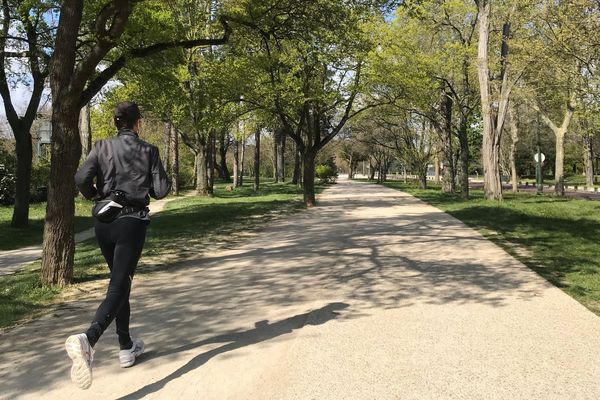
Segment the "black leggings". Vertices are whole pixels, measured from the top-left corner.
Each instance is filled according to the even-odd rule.
[[[116,319],[116,329],[121,349],[128,349],[132,347],[132,342],[129,332],[130,309],[129,300],[132,279],[144,245],[148,221],[141,220],[133,217],[123,217],[107,224],[95,220],[95,232],[101,250],[111,272],[109,285],[105,299],[98,308],[93,321],[86,333],[91,346],[94,346],[100,337],[114,319]]]

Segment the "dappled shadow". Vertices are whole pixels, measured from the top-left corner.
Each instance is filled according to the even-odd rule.
[[[527,300],[540,295],[549,286],[503,251],[452,217],[401,193],[372,185],[341,183],[328,189],[317,208],[275,222],[243,243],[236,242],[230,249],[211,254],[205,248],[193,248],[193,221],[211,217],[202,213],[202,207],[190,207],[157,217],[153,223],[173,224],[172,231],[188,232],[190,249],[180,255],[180,261],[165,266],[163,272],[136,276],[132,293],[133,331],[145,334],[148,342],[161,345],[150,346],[146,362],[177,363],[183,351],[194,351],[205,344],[227,342],[218,348],[198,353],[189,361],[154,383],[143,382],[127,398],[138,398],[158,390],[171,381],[201,366],[216,355],[284,335],[303,326],[306,316],[310,324],[335,318],[345,321],[366,317],[382,310],[400,309],[417,304],[435,307],[450,304],[476,304],[483,307],[500,308],[515,298]],[[69,304],[47,318],[13,330],[0,341],[0,379],[9,398],[20,393],[54,390],[64,383],[69,371],[61,345],[65,337],[87,326],[99,299],[92,298],[87,301]],[[112,368],[114,361],[106,348],[108,343],[116,343],[111,327],[100,343],[94,368]],[[249,207],[253,203],[239,203],[211,218],[227,218],[227,213]],[[318,312],[297,315],[297,309],[315,309],[314,303],[329,304]],[[267,318],[280,321],[272,324],[259,324],[253,329],[247,329],[251,322]],[[44,340],[33,343],[23,342],[22,337],[38,337],[43,333]],[[342,303],[347,309],[340,318],[333,313]],[[122,380],[123,387],[131,387],[133,382]],[[282,312],[296,317],[279,319]],[[156,238],[155,246],[165,242],[165,238]],[[201,251],[208,255],[199,257]]]

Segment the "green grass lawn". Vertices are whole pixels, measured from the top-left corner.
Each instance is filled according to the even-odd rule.
[[[12,250],[33,245],[41,245],[42,241],[43,233],[44,218],[46,209],[46,203],[30,204],[30,222],[28,226],[24,228],[15,228],[11,227],[11,222],[13,211],[13,206],[0,206],[0,251]],[[93,226],[91,211],[92,202],[77,197],[75,204],[75,228],[77,232]]]
[[[211,198],[187,197],[175,200],[167,204],[165,211],[154,216],[148,230],[145,248],[137,273],[145,273],[170,267],[171,263],[161,263],[161,257],[169,255],[179,258],[211,251],[216,243],[231,241],[232,236],[236,233],[254,228],[273,218],[276,213],[291,212],[304,208],[301,191],[296,185],[267,183],[256,194],[249,185],[231,192],[227,191],[224,184],[215,186],[215,196]],[[27,317],[43,312],[45,307],[56,302],[59,294],[64,290],[74,290],[74,288],[42,287],[39,277],[40,266],[38,262],[15,274],[6,276],[0,276],[0,327],[10,326]],[[75,257],[74,282],[79,283],[92,281],[109,277],[108,270],[93,238],[77,245]]]
[[[439,187],[423,190],[417,189],[414,185],[397,182],[387,182],[386,186],[407,192],[445,211],[472,227],[476,228],[485,236],[501,246],[514,256],[587,307],[600,316],[600,202],[596,201],[565,199],[548,196],[538,196],[522,193],[514,194],[505,192],[505,200],[501,202],[488,201],[483,198],[483,190],[471,190],[472,199],[467,201],[455,196],[442,193]]]

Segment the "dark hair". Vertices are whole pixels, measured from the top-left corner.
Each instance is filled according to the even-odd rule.
[[[119,129],[132,129],[137,121],[142,117],[139,108],[136,103],[127,101],[117,104],[114,113],[114,120],[115,126]]]

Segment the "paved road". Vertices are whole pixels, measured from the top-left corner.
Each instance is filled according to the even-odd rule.
[[[84,394],[68,381],[69,363],[62,346],[66,336],[84,330],[102,294],[100,290],[76,303],[71,303],[48,316],[0,335],[0,398],[28,399],[184,399],[600,399],[600,319],[464,224],[408,195],[380,186],[342,181],[321,195],[320,207],[274,222],[246,243],[206,258],[185,260],[166,271],[136,277],[133,290],[133,331],[141,333],[148,346],[140,364],[124,371],[118,367],[116,336],[111,329],[97,345],[94,386]]]
[[[5,275],[13,273],[28,264],[41,258],[42,256],[42,245],[36,245],[8,251],[0,251],[0,275]],[[75,239],[76,243],[82,242],[95,236],[94,229],[93,228],[80,232],[75,235]],[[174,199],[173,197],[153,202],[149,206],[151,213],[156,213],[161,211],[166,203]]]

